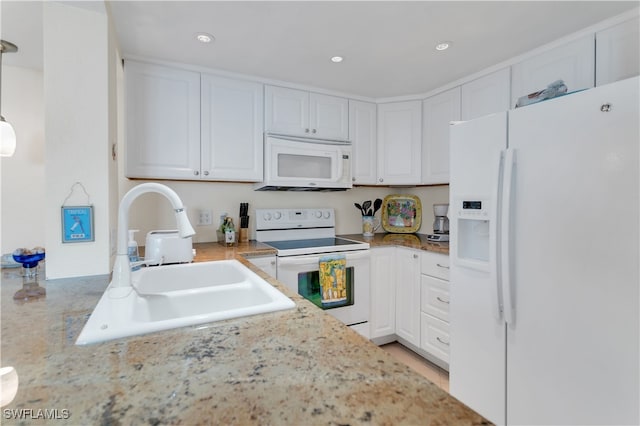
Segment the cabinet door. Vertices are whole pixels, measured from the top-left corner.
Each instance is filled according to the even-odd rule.
[[[449,255],[441,253],[427,251],[423,251],[422,254],[422,258],[421,273],[448,281],[449,279]]]
[[[125,176],[130,177],[180,179],[199,179],[200,166],[200,73],[175,69],[163,66],[127,61],[125,67],[126,164]]]
[[[563,80],[570,92],[582,89],[594,87],[594,66],[595,60],[594,35],[584,37],[547,51],[517,64],[512,66],[512,83],[511,108],[515,107],[518,98],[543,89],[556,80]]]
[[[276,255],[272,256],[264,256],[248,258],[247,260],[252,264],[256,266],[272,277],[276,279],[276,270],[277,272],[276,263]]]
[[[424,100],[422,110],[423,114],[422,169],[422,184],[449,184],[449,134],[450,122],[460,120],[460,103],[461,89],[457,87]]]
[[[309,98],[309,110],[310,116],[309,120],[310,136],[330,140],[349,140],[348,111],[349,110],[348,99],[339,97],[325,95],[314,93],[310,93]]]
[[[252,181],[261,181],[263,177],[263,86],[257,83],[202,74],[202,118],[201,125],[202,137],[201,178],[213,180]]]
[[[449,324],[436,318],[422,312],[421,317],[421,339],[420,348],[448,364],[449,362],[449,349],[450,343]]]
[[[449,322],[449,307],[450,303],[449,290],[449,282],[441,279],[422,274],[421,277],[421,311],[437,318],[443,321]]]
[[[420,183],[421,171],[421,115],[422,101],[408,101],[383,104],[378,105],[378,183],[385,185],[405,184],[414,185]]]
[[[395,247],[380,247],[371,249],[371,309],[370,322],[371,338],[375,338],[389,336],[395,334],[396,323],[395,318],[396,314],[395,279]]]
[[[305,91],[274,86],[265,86],[265,128],[267,132],[290,135],[305,136],[309,136],[310,132],[309,123],[309,92]]]
[[[352,143],[353,184],[375,184],[377,175],[376,153],[377,147],[377,136],[376,132],[377,124],[377,104],[353,100],[349,100],[349,132]]]
[[[416,250],[409,249],[398,247],[396,253],[396,334],[416,346],[420,346],[420,253]]]
[[[505,68],[472,81],[461,86],[461,119],[466,121],[486,115],[510,109],[510,68]]]
[[[615,26],[596,33],[596,85],[598,86],[620,80],[635,76],[640,74],[640,18],[636,17]]]

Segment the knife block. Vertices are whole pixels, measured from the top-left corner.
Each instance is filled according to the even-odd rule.
[[[248,228],[240,228],[239,233],[239,242],[247,242],[249,241],[248,236]]]

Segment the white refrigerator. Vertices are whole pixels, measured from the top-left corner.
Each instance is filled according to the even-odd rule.
[[[450,393],[494,423],[538,425],[640,424],[639,209],[640,81],[638,77],[451,126],[450,237],[451,274],[450,325]]]

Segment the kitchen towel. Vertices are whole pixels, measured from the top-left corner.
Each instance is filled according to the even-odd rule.
[[[346,258],[344,254],[335,254],[321,257],[319,261],[319,277],[321,293],[321,298],[323,307],[332,307],[344,305],[347,301],[346,265]]]

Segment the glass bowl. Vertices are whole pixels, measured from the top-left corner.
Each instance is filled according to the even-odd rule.
[[[38,262],[45,258],[45,252],[41,253],[23,254],[13,254],[13,259],[17,262],[22,264],[26,268],[32,268],[37,266]]]

